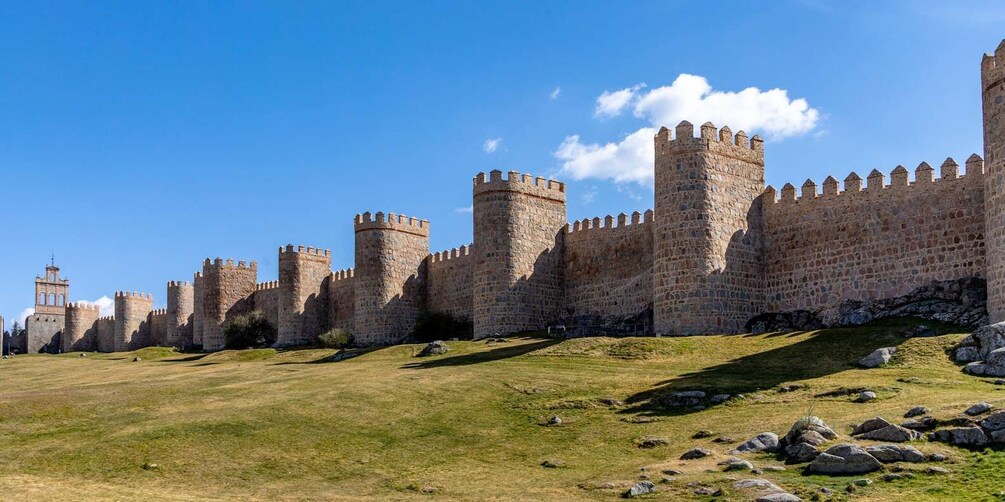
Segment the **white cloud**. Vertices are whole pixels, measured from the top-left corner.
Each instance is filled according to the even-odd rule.
[[[647,86],[643,82],[632,87],[623,89],[616,91],[605,91],[596,100],[595,116],[600,117],[611,117],[619,115],[623,109],[631,103],[636,98],[638,91]]]
[[[460,213],[473,213],[473,205],[471,206],[463,207],[455,209],[455,212]]]
[[[596,186],[589,186],[586,191],[582,193],[581,197],[581,201],[585,204],[591,204],[595,200],[597,195],[598,195],[598,191]]]
[[[560,96],[561,92],[561,88],[560,87],[556,87],[550,94],[549,98],[553,100],[556,99]]]
[[[483,149],[485,152],[490,154],[495,152],[500,146],[502,142],[502,137],[499,137],[486,140],[483,145]]]
[[[595,144],[583,144],[578,135],[566,137],[555,153],[555,157],[563,162],[560,173],[577,180],[589,178],[608,179],[619,183],[626,182],[634,182],[652,187],[654,150],[653,138],[657,130],[650,128],[643,128],[625,137],[619,143]]]
[[[101,317],[114,316],[114,300],[106,296],[103,296],[94,301],[89,301],[83,300],[76,302],[87,305],[96,305],[101,309],[99,314]]]
[[[12,325],[14,321],[17,321],[21,328],[24,328],[26,318],[34,314],[34,307],[24,308],[14,319],[8,320],[10,321],[5,320],[5,330],[9,330]]]
[[[728,125],[734,132],[744,130],[749,135],[760,134],[773,141],[806,134],[815,128],[820,119],[819,111],[811,107],[805,99],[790,99],[786,90],[777,88],[765,91],[752,87],[736,92],[714,90],[703,76],[680,74],[670,86],[661,86],[644,92],[645,83],[616,91],[606,91],[597,98],[595,116],[612,118],[631,106],[635,116],[648,122],[648,126],[643,127],[615,142],[601,143],[583,143],[578,135],[568,136],[553,154],[563,163],[558,173],[578,180],[590,178],[607,179],[619,183],[632,182],[649,187],[653,186],[654,136],[658,127],[665,126],[672,128],[682,120],[687,120],[696,125],[709,121],[720,127]]]

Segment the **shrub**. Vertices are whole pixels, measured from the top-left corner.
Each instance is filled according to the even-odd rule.
[[[470,320],[456,317],[448,313],[440,312],[426,312],[419,315],[417,319],[414,334],[415,338],[419,341],[428,342],[436,340],[445,340],[454,338],[463,339],[473,339],[473,324]]]
[[[348,347],[351,342],[351,334],[346,330],[334,328],[318,336],[319,338],[319,342],[323,347],[340,349]]]
[[[246,314],[239,315],[229,320],[224,331],[226,349],[239,349],[265,347],[271,347],[277,340],[277,331],[261,311],[253,311]]]

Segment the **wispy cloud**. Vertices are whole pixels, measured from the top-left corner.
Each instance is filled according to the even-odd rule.
[[[559,87],[555,87],[555,88],[550,94],[549,99],[553,100],[557,99],[561,94],[561,88]]]
[[[483,145],[483,149],[485,152],[490,154],[495,152],[501,145],[503,140],[500,136],[499,137],[486,140]]]
[[[596,99],[595,116],[600,117],[611,117],[619,115],[623,109],[629,105],[636,96],[639,91],[646,86],[643,82],[634,86],[615,91],[605,91]]]
[[[473,205],[471,206],[463,207],[455,209],[455,212],[460,213],[473,213]]]

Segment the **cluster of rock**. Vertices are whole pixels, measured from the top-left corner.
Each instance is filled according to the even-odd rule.
[[[685,391],[679,391],[654,399],[654,404],[661,407],[671,409],[681,409],[685,408],[698,409],[703,409],[709,405],[721,404],[735,398],[742,398],[742,395],[734,395],[723,393],[709,395],[707,392],[698,390],[689,390]]]
[[[959,363],[966,363],[963,371],[971,375],[1005,377],[1005,323],[997,323],[981,327],[976,330],[958,344],[953,351],[953,359]]]
[[[934,281],[903,296],[873,301],[847,300],[835,306],[815,311],[800,310],[778,313],[761,314],[749,320],[745,328],[752,333],[783,331],[803,331],[820,329],[828,327],[857,326],[880,319],[896,317],[913,317],[949,323],[969,328],[975,328],[987,323],[988,317],[986,306],[987,297],[985,280],[975,277],[950,281]]]

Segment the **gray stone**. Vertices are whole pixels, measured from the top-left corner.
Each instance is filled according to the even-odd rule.
[[[932,461],[933,462],[943,462],[947,460],[947,456],[939,451],[928,456],[928,460]]]
[[[137,356],[138,357],[134,357],[132,361],[135,362],[140,362],[141,360],[141,358]]]
[[[877,397],[876,393],[872,391],[867,390],[861,392],[858,397],[858,402],[867,402],[873,400]]]
[[[930,411],[927,407],[921,406],[917,406],[912,408],[907,412],[905,413],[904,418],[911,418],[920,416],[928,414]]]
[[[656,492],[656,486],[651,481],[643,480],[632,486],[625,494],[626,497],[631,498]]]
[[[660,402],[663,406],[671,408],[691,407],[699,405],[706,396],[706,393],[702,391],[683,391],[673,393],[663,398]]]
[[[781,472],[786,471],[786,468],[782,466],[765,466],[762,468],[764,471],[773,472]]]
[[[989,441],[988,437],[980,427],[956,427],[938,430],[930,434],[930,440],[948,443],[953,445],[960,446],[977,447],[987,445]]]
[[[797,443],[799,444],[790,445],[785,448],[785,454],[789,461],[793,463],[802,463],[809,462],[815,459],[820,453],[818,449],[812,445],[807,443]]]
[[[1005,376],[1005,348],[1000,348],[990,352],[982,362],[975,362],[968,364],[964,367],[964,372],[975,375],[981,375],[999,377]]]
[[[1005,428],[1000,430],[995,430],[990,432],[990,440],[995,443],[1005,443]]]
[[[665,446],[669,444],[669,440],[667,438],[659,437],[644,437],[638,442],[638,447],[647,449]]]
[[[905,421],[900,426],[917,431],[925,431],[934,429],[939,423],[932,417],[927,416],[919,419]]]
[[[989,411],[992,409],[992,405],[986,402],[982,402],[975,404],[966,410],[965,409],[965,414],[972,416],[980,415]]]
[[[720,404],[725,402],[729,400],[732,396],[729,394],[715,394],[710,399],[711,404]]]
[[[776,492],[778,493],[773,493],[762,496],[756,499],[757,502],[800,502],[803,500],[796,496],[786,492]]]
[[[914,327],[907,330],[903,333],[905,338],[924,337],[933,337],[938,335],[935,330],[925,325],[919,325]]]
[[[701,430],[692,435],[693,440],[694,439],[699,439],[711,437],[711,436],[715,434],[711,431],[709,430]]]
[[[739,459],[735,458],[731,458],[725,462],[720,465],[724,465],[724,471],[728,472],[737,471],[749,471],[754,468],[752,463],[746,460]]]
[[[922,436],[919,432],[896,425],[892,424],[883,428],[871,431],[857,436],[862,439],[881,441],[896,442],[904,442],[918,439]]]
[[[682,460],[691,460],[698,459],[710,456],[713,453],[709,450],[704,448],[694,448],[687,451],[679,457]]]
[[[661,472],[666,475],[671,476],[678,476],[683,474],[681,471],[673,469],[665,469],[661,471]]]
[[[426,357],[436,355],[441,355],[446,353],[450,350],[446,343],[442,341],[437,340],[429,343],[419,352],[418,357]]]
[[[736,481],[733,485],[734,488],[741,489],[750,489],[776,491],[782,491],[781,488],[767,480],[754,478],[755,479],[744,479]]]
[[[980,353],[979,348],[972,346],[957,347],[954,352],[954,360],[958,363],[971,363],[980,360]]]
[[[557,426],[562,424],[563,422],[561,418],[557,415],[554,415],[548,420],[547,425],[552,426]]]
[[[877,349],[865,357],[859,360],[859,365],[868,368],[874,368],[888,363],[893,355],[896,351],[896,347],[886,347]]]
[[[840,475],[862,474],[875,471],[882,467],[881,463],[860,446],[852,444],[839,444],[830,448],[816,457],[807,467],[807,471],[813,473]]]
[[[809,444],[814,446],[818,446],[823,444],[827,441],[825,437],[819,433],[815,431],[811,430],[807,430],[800,435],[795,441],[795,443],[804,443]]]
[[[838,435],[821,419],[814,416],[807,416],[795,422],[783,439],[783,442],[788,445],[795,444],[804,433],[809,432],[814,432],[826,439],[835,439]]]
[[[926,456],[916,448],[912,446],[883,444],[879,445],[873,445],[865,447],[865,451],[883,463],[902,462],[907,462],[914,463],[926,461]]]
[[[764,432],[754,437],[739,445],[733,452],[736,453],[763,452],[767,452],[772,453],[778,451],[780,446],[778,435],[771,432]]]
[[[861,478],[863,479],[858,479],[853,482],[854,485],[861,487],[863,487],[871,485],[874,482],[870,479],[866,478]]]
[[[980,426],[990,431],[995,431],[1005,429],[1005,412],[995,412],[980,421]]]
[[[926,473],[933,475],[943,475],[949,473],[948,469],[942,467],[934,466],[930,466],[926,469]]]
[[[915,477],[910,473],[890,473],[883,476],[884,481],[890,482],[902,479],[909,479]]]
[[[894,424],[881,417],[875,417],[864,422],[854,427],[852,434],[855,436],[884,428]]]

